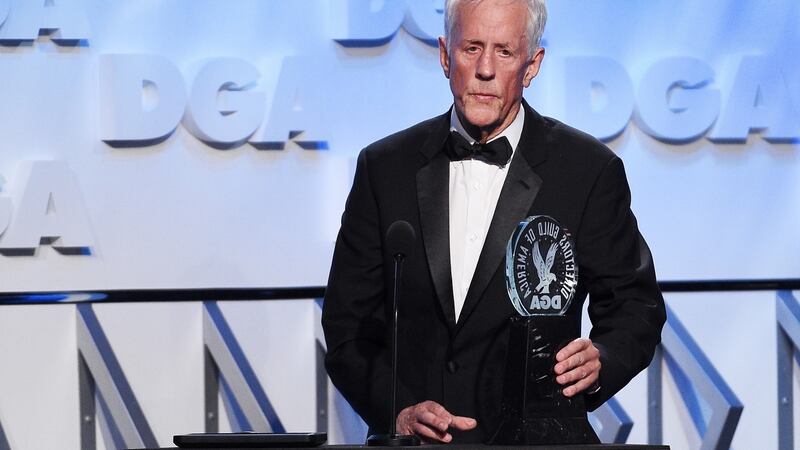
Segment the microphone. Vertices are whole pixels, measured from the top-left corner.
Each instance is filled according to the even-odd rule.
[[[386,234],[386,242],[390,253],[396,260],[398,257],[403,258],[410,254],[413,244],[416,239],[414,228],[407,221],[399,220],[392,223],[389,227]]]
[[[401,219],[392,223],[387,230],[385,241],[388,249],[394,260],[393,314],[391,342],[391,371],[392,369],[390,392],[389,434],[370,435],[367,439],[367,446],[387,446],[391,447],[408,446],[420,446],[420,439],[414,435],[398,435],[396,431],[396,417],[397,365],[398,309],[399,290],[402,273],[402,267],[405,257],[411,253],[416,237],[415,231],[411,224]]]

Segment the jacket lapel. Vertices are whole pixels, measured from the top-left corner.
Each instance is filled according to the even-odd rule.
[[[546,159],[547,151],[543,118],[523,101],[525,112],[525,120],[520,141],[514,153],[509,171],[503,186],[482,251],[477,264],[456,328],[460,330],[481,299],[489,283],[504,260],[508,241],[513,231],[520,221],[524,220],[529,212],[542,184],[542,180],[533,169]],[[490,299],[490,301],[508,301],[504,293],[500,298]]]
[[[449,133],[449,111],[434,122],[432,133],[420,149],[428,161],[417,171],[416,180],[422,238],[435,291],[444,315],[451,330],[455,329],[455,317],[451,275],[449,235],[449,159],[442,150]]]

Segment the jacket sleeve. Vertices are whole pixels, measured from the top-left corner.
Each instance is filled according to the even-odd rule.
[[[587,284],[589,295],[588,313],[592,323],[590,337],[601,352],[600,391],[586,396],[587,406],[592,411],[621,389],[638,373],[649,365],[660,339],[661,332],[666,316],[663,298],[657,284],[651,253],[639,231],[636,220],[630,208],[630,192],[621,160],[615,156],[608,163],[599,176],[590,194],[578,238],[579,258],[581,258],[579,277]]]
[[[371,185],[366,150],[359,155],[353,186],[347,200],[335,248],[323,306],[322,322],[327,348],[325,360],[326,368],[333,383],[370,427],[376,431],[386,430],[395,415],[389,413],[389,394],[391,374],[390,357],[388,349],[389,325],[385,298],[383,249],[379,207]],[[408,399],[409,395],[404,386],[398,386],[398,398]]]

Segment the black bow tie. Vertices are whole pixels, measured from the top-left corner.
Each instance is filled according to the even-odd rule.
[[[479,143],[471,144],[457,131],[452,131],[446,144],[446,151],[451,161],[458,161],[466,159],[473,159],[500,166],[505,166],[508,162],[512,154],[512,149],[508,139],[504,136],[484,144]]]

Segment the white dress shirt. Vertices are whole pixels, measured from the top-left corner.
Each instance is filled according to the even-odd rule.
[[[449,223],[450,255],[455,315],[458,320],[486,238],[492,219],[511,161],[502,167],[476,160],[451,161],[449,171]],[[524,109],[520,107],[516,117],[510,125],[492,140],[505,136],[511,145],[513,156],[520,139],[524,122]],[[451,111],[451,131],[455,130],[471,143],[477,142],[465,130],[453,107]]]

